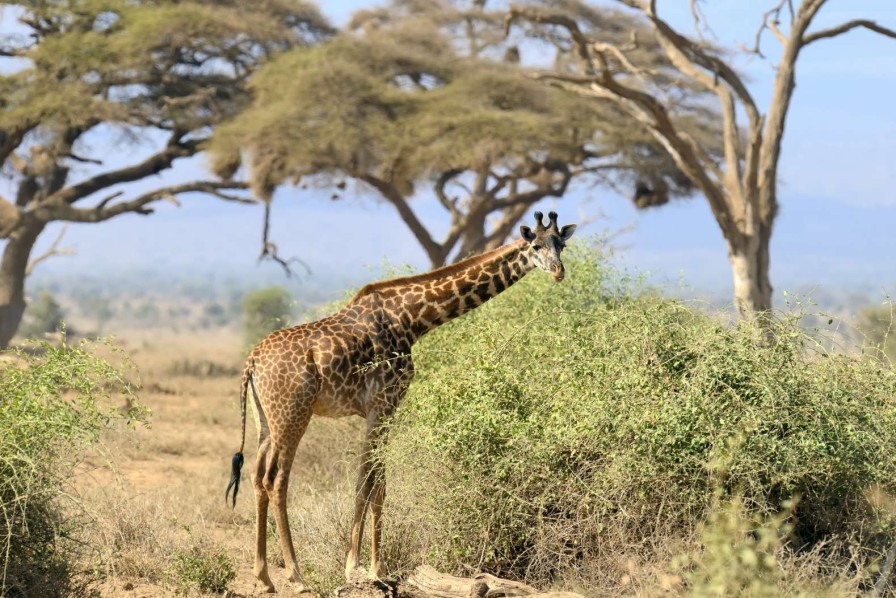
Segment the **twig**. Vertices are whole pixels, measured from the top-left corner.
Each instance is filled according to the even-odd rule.
[[[25,272],[26,277],[31,275],[35,267],[40,263],[53,256],[70,256],[75,255],[76,250],[70,247],[66,248],[60,248],[59,245],[67,229],[68,224],[63,224],[56,238],[46,252],[34,258],[27,264]]]
[[[271,209],[271,201],[266,201],[265,204],[263,226],[262,249],[258,259],[259,264],[263,260],[268,259],[280,264],[288,278],[295,274],[290,264],[299,263],[305,270],[309,276],[312,272],[307,263],[297,257],[283,258],[279,256],[277,246],[269,240]]]

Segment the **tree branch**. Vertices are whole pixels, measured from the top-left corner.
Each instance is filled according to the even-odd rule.
[[[509,36],[510,30],[514,21],[520,18],[536,23],[559,26],[567,30],[574,42],[581,65],[583,71],[591,75],[594,71],[594,65],[588,47],[588,41],[575,20],[563,14],[546,13],[530,7],[511,4],[508,14],[505,18],[504,29],[505,38]]]
[[[62,156],[83,163],[87,163],[97,165],[102,165],[103,163],[101,160],[80,156],[72,152],[67,153]]]
[[[0,165],[6,162],[10,155],[19,147],[27,133],[38,126],[33,123],[28,123],[24,125],[10,130],[0,129]]]
[[[504,208],[519,205],[530,206],[547,196],[562,197],[566,190],[572,178],[572,172],[565,163],[561,166],[556,166],[552,168],[548,168],[551,172],[560,174],[562,178],[556,186],[549,184],[528,191],[517,193],[512,196],[498,202],[497,208]]]
[[[736,233],[728,203],[720,187],[707,173],[702,162],[689,141],[683,138],[662,104],[649,94],[623,85],[610,76],[595,78],[540,73],[535,75],[536,78],[558,82],[562,88],[587,97],[596,97],[611,100],[646,127],[651,134],[665,149],[678,167],[705,196],[726,238]],[[581,85],[584,80],[588,85]]]
[[[127,201],[109,205],[112,201],[120,196],[122,192],[115,193],[105,198],[92,208],[77,208],[68,204],[41,203],[31,212],[45,222],[56,220],[85,223],[101,222],[125,213],[150,214],[155,210],[148,205],[160,200],[167,200],[179,205],[176,195],[187,193],[205,193],[226,201],[248,204],[258,203],[252,199],[226,193],[222,190],[237,189],[248,189],[248,184],[239,182],[219,182],[200,181],[160,188]]]
[[[804,46],[821,39],[829,38],[837,36],[856,28],[863,27],[872,31],[891,38],[896,38],[896,30],[891,29],[877,25],[876,22],[868,20],[853,20],[832,28],[822,30],[802,36],[802,45]]]
[[[793,13],[792,0],[780,0],[777,5],[763,14],[762,22],[755,35],[754,44],[752,48],[742,47],[743,50],[749,53],[755,54],[762,58],[766,58],[761,49],[762,34],[766,29],[770,29],[775,36],[783,45],[786,41],[777,26],[780,19],[780,14],[786,4],[790,9],[792,19]]]
[[[182,133],[178,131],[171,136],[165,148],[138,164],[98,175],[75,185],[63,189],[51,195],[43,203],[65,203],[70,205],[99,191],[114,185],[139,180],[168,168],[178,158],[191,156],[198,152],[200,147],[200,142],[196,140],[181,141]]]
[[[456,199],[449,198],[445,191],[445,187],[452,180],[464,172],[464,169],[449,169],[441,174],[436,181],[434,188],[436,195],[440,202],[453,217],[459,214],[456,202]]]
[[[777,210],[777,174],[786,118],[795,86],[796,66],[800,51],[804,46],[803,39],[814,18],[824,3],[824,0],[803,0],[792,20],[789,35],[783,49],[774,82],[769,106],[756,155],[755,190],[758,197],[758,208],[755,216],[769,228]]]
[[[51,257],[58,256],[70,256],[76,253],[75,248],[60,248],[59,245],[67,229],[67,224],[63,224],[56,238],[46,252],[30,260],[26,267],[25,272],[26,277],[31,275],[35,267],[40,263]]]
[[[485,246],[486,250],[494,248],[503,243],[512,232],[515,226],[525,214],[531,204],[520,204],[508,208],[502,211],[502,215],[494,225],[492,232],[486,237]]]
[[[265,259],[269,259],[281,265],[285,272],[287,277],[291,277],[294,273],[291,264],[296,263],[300,264],[306,271],[309,274],[313,273],[307,263],[297,257],[283,258],[279,255],[277,247],[269,238],[271,213],[271,201],[265,201],[262,241],[262,250],[259,256],[258,261],[260,262]]]

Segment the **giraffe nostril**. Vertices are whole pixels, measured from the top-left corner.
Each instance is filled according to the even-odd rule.
[[[565,277],[565,270],[562,265],[556,264],[552,266],[552,275],[554,279],[558,282],[562,281]]]

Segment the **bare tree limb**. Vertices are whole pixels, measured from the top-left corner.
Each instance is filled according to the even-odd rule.
[[[766,58],[761,49],[762,35],[766,29],[770,29],[776,37],[783,45],[786,41],[777,27],[777,24],[780,20],[780,14],[786,4],[789,8],[792,21],[794,14],[792,0],[780,0],[778,4],[769,10],[763,13],[762,22],[756,32],[753,47],[751,48],[742,47],[746,52],[758,55],[762,58]]]
[[[9,130],[0,129],[0,164],[3,164],[10,156],[21,144],[27,134],[38,125],[35,123],[27,123],[19,127]]]
[[[170,138],[165,148],[137,164],[117,170],[99,174],[80,183],[65,188],[53,194],[45,202],[72,204],[91,195],[96,192],[114,185],[139,180],[168,168],[178,158],[192,156],[200,150],[200,142],[196,140],[181,140],[182,133],[176,131]]]
[[[807,45],[818,40],[837,36],[856,28],[863,27],[869,30],[891,38],[896,38],[896,30],[891,29],[877,25],[876,22],[868,20],[853,20],[832,28],[822,30],[802,36],[802,45]]]
[[[521,203],[519,204],[502,210],[500,218],[494,223],[492,232],[487,236],[485,244],[485,249],[492,249],[503,243],[510,234],[532,204],[527,204]]]
[[[461,169],[449,169],[441,174],[437,180],[434,188],[436,195],[440,202],[453,217],[459,214],[456,199],[449,198],[445,190],[446,185],[465,171]]]
[[[266,201],[265,204],[262,238],[262,250],[259,256],[258,261],[260,262],[265,259],[269,259],[281,265],[287,277],[291,277],[294,273],[291,264],[298,263],[305,269],[307,274],[311,274],[312,272],[308,264],[299,258],[294,256],[290,258],[283,258],[279,255],[277,246],[270,239],[271,201]]]
[[[585,83],[590,81],[590,86],[584,87],[577,83],[581,83],[583,78],[549,73],[541,73],[534,76],[540,79],[550,80],[571,84],[563,85],[564,89],[581,95],[612,100],[647,127],[653,137],[664,147],[678,167],[684,172],[705,195],[726,236],[734,232],[724,195],[718,186],[701,167],[704,163],[696,152],[691,139],[681,135],[666,111],[665,107],[652,96],[646,93],[623,85],[611,77],[599,78],[584,78]]]
[[[86,163],[98,165],[102,165],[104,163],[100,160],[83,157],[70,152],[63,156],[74,160],[82,163]]]
[[[38,256],[31,259],[28,263],[25,270],[25,277],[30,276],[37,265],[49,258],[56,256],[70,256],[75,255],[76,250],[70,247],[60,248],[59,245],[67,229],[67,224],[63,224],[56,238],[46,252]]]
[[[519,205],[530,206],[544,198],[549,196],[558,197],[562,197],[566,190],[572,178],[572,170],[565,164],[549,168],[552,172],[561,175],[561,180],[555,185],[547,184],[528,191],[517,193],[499,202],[497,207],[504,208]]]
[[[633,75],[644,80],[645,72],[634,65],[625,55],[619,47],[611,44],[600,42],[595,42],[591,45],[595,52],[602,54],[607,53],[611,54],[623,67]]]
[[[676,31],[657,15],[654,1],[644,3],[631,0],[616,0],[628,6],[642,10],[653,24],[658,34],[657,38],[675,67],[686,74],[704,83],[707,88],[714,91],[719,88],[717,79],[724,81],[739,98],[751,123],[760,119],[760,114],[752,96],[737,73],[728,65]],[[696,67],[703,68],[714,75],[708,79],[705,73],[699,71]]]
[[[588,41],[575,20],[565,15],[542,12],[534,8],[511,4],[509,11],[505,19],[504,28],[505,38],[508,36],[513,23],[517,19],[522,18],[535,23],[559,26],[567,30],[575,43],[578,57],[581,63],[582,70],[589,74],[594,73],[594,67],[588,47]]]
[[[106,197],[95,206],[87,208],[77,208],[68,204],[49,203],[43,202],[37,205],[31,213],[43,221],[60,220],[72,222],[90,223],[101,222],[125,213],[134,213],[147,216],[155,210],[149,205],[162,199],[178,204],[176,196],[185,193],[204,193],[226,201],[248,204],[258,203],[249,198],[226,193],[225,190],[248,189],[248,184],[239,182],[219,182],[199,181],[156,189],[130,200],[109,205],[123,193],[119,192]]]

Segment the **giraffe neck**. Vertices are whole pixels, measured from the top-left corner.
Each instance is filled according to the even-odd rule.
[[[534,263],[526,254],[524,241],[517,241],[467,260],[424,274],[369,285],[362,290],[355,299],[376,293],[382,305],[407,333],[412,343],[427,332],[474,309],[505,290],[534,268]]]

